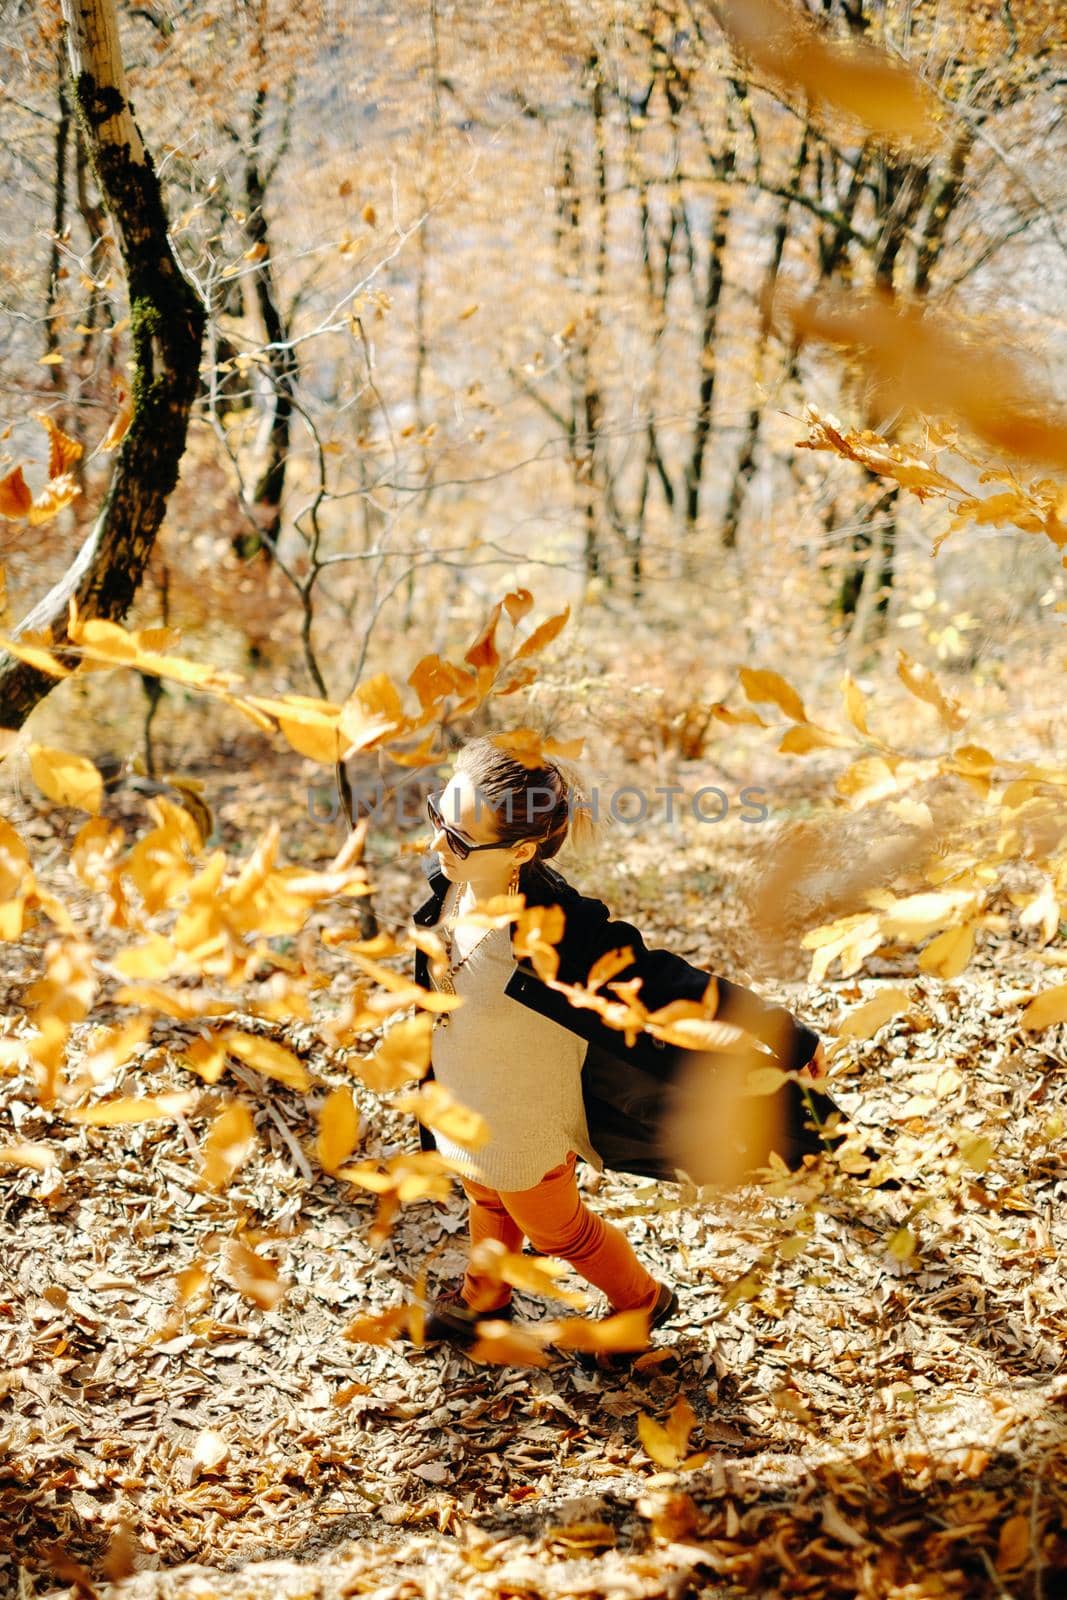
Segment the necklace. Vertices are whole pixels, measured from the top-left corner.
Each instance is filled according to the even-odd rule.
[[[455,995],[454,976],[466,963],[493,929],[488,929],[458,962],[453,964],[451,960],[453,946],[452,931],[458,916],[454,916],[449,920],[443,921],[440,926],[442,930],[449,964],[446,972],[441,979],[435,981],[436,987],[442,992]],[[450,1012],[439,1012],[434,1014],[433,1029],[449,1026]],[[508,893],[518,893],[519,872],[517,867],[513,872],[508,887]],[[457,889],[456,906],[458,912],[459,891]]]

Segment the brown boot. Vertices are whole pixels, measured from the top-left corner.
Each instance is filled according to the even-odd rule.
[[[626,1369],[642,1351],[573,1351],[574,1355],[579,1364],[588,1370],[619,1371]],[[661,1282],[656,1302],[649,1314],[649,1333],[673,1316],[679,1307],[678,1295],[670,1284]]]
[[[477,1338],[476,1325],[479,1320],[501,1319],[510,1320],[514,1317],[514,1308],[510,1299],[500,1307],[476,1312],[463,1298],[461,1292],[462,1282],[460,1278],[442,1291],[435,1299],[424,1324],[423,1337],[425,1342],[445,1341],[461,1345],[473,1344]]]

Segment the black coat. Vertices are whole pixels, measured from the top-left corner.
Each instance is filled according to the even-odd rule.
[[[681,1066],[694,1052],[640,1032],[629,1046],[622,1032],[605,1024],[594,1010],[576,1007],[542,981],[528,957],[517,957],[504,993],[589,1041],[581,1078],[590,1140],[607,1168],[674,1181],[679,1170],[660,1141],[660,1128],[672,1103],[672,1091]],[[641,976],[640,1000],[651,1012],[675,1000],[701,1001],[712,975],[669,950],[648,947],[638,929],[627,921],[612,918],[604,901],[582,894],[548,863],[533,860],[520,868],[519,887],[527,906],[560,904],[565,916],[564,934],[556,947],[559,957],[558,982],[584,983],[594,962],[608,951],[631,945],[635,959],[613,977],[618,983]],[[719,1003],[715,1019],[737,1025],[776,1049],[770,1060],[789,1071],[810,1061],[820,1038],[783,1007],[769,1003],[745,987],[718,976]],[[839,1109],[830,1098],[787,1082],[775,1097],[778,1130],[772,1146],[792,1169],[800,1166],[804,1153],[825,1147],[810,1122],[812,1109],[822,1121]],[[416,926],[436,924],[449,882],[433,854],[425,864],[431,895],[412,915]],[[415,951],[414,978],[421,987],[429,987],[429,957],[420,949]],[[766,1164],[769,1148],[744,1148],[745,1160],[752,1167]],[[436,1147],[431,1132],[420,1124],[420,1144],[425,1151]],[[714,1071],[714,1057],[703,1056]]]

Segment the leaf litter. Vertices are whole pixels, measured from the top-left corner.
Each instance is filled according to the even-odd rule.
[[[681,1312],[625,1372],[590,1375],[563,1351],[542,1367],[475,1362],[448,1347],[346,1341],[345,1328],[409,1299],[422,1270],[432,1286],[463,1270],[466,1214],[460,1192],[399,1207],[385,1236],[373,1242],[378,1197],[322,1170],[316,1156],[322,1096],[286,1081],[237,1076],[239,1162],[217,1141],[218,1188],[199,1183],[198,1151],[224,1104],[210,1080],[166,1119],[103,1126],[65,1120],[38,1104],[32,1074],[14,1063],[4,1068],[4,1140],[59,1157],[0,1168],[5,1247],[0,1290],[0,1591],[15,1595],[206,1596],[683,1595],[695,1592],[906,1596],[1051,1595],[1067,1561],[1067,1290],[1063,1271],[1065,1082],[1062,1025],[1034,1035],[1018,1028],[1019,1006],[1047,983],[1047,966],[1016,943],[989,939],[960,978],[939,984],[885,950],[853,978],[787,986],[824,1033],[892,987],[909,996],[874,1009],[872,1037],[850,1038],[834,1062],[834,1093],[861,1125],[893,1130],[899,1193],[837,1183],[800,1211],[795,1196],[751,1189],[725,1196],[584,1171],[598,1210],[624,1224],[643,1261],[678,1287]],[[358,1158],[380,1162],[414,1146],[412,1119],[356,1081],[310,1022],[234,1016],[235,1031],[262,1035],[311,1068],[330,1094],[348,1089],[361,1130]],[[165,1015],[106,1083],[114,1097],[188,1094],[191,1077],[175,1063],[196,1025]],[[656,935],[680,949],[691,936],[692,839],[667,862],[656,845],[665,893],[654,909]],[[16,1025],[35,934],[2,948],[5,1023]],[[325,1017],[351,984],[353,969],[325,943],[316,959],[334,978],[317,998]],[[411,896],[409,871],[382,871],[382,909],[403,918]],[[532,1326],[567,1313],[559,1301],[518,1291],[519,1317]],[[732,929],[728,893],[714,949],[694,958],[725,963]],[[717,834],[714,866],[729,873],[744,846]],[[618,915],[638,914],[620,881]],[[74,1022],[72,1059],[91,1031]],[[761,984],[771,997],[791,999],[786,985]],[[587,1287],[568,1270],[561,1290]],[[40,814],[22,834],[48,831]]]

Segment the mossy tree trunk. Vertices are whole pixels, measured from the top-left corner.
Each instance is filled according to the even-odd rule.
[[[132,364],[132,421],[119,452],[105,501],[92,529],[68,571],[20,623],[15,636],[31,630],[50,635],[55,647],[67,641],[68,600],[74,596],[80,617],[123,618],[135,596],[177,478],[197,386],[205,317],[199,299],[183,276],[167,237],[167,220],[154,167],[141,138],[127,94],[114,0],[61,0],[73,79],[73,101],[122,255],[129,297]],[[19,660],[0,654],[0,726],[18,728],[58,681]]]

